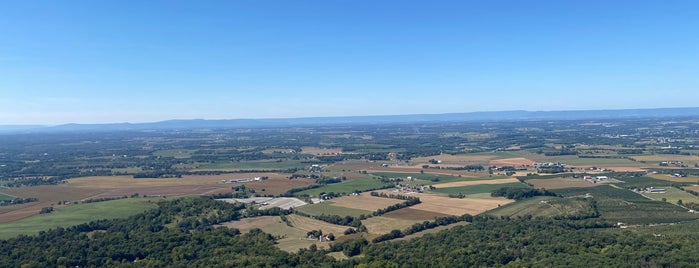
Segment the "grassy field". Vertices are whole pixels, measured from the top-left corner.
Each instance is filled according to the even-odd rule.
[[[187,149],[171,149],[169,150],[161,150],[153,152],[154,157],[155,156],[164,157],[185,158],[191,158],[192,154],[197,150]]]
[[[367,215],[372,213],[372,211],[350,208],[338,206],[333,205],[331,201],[328,201],[320,203],[307,205],[295,208],[298,211],[312,215],[330,215],[349,216],[358,217],[363,214]]]
[[[228,161],[224,162],[218,162],[209,164],[205,164],[199,167],[197,170],[226,170],[267,169],[280,169],[299,168],[303,168],[307,165],[298,161],[290,160],[292,161],[283,161],[279,162],[275,161],[248,161],[232,162]]]
[[[0,200],[10,200],[14,199],[14,197],[10,195],[0,192]]]
[[[656,179],[649,177],[643,176],[645,177],[629,178],[620,178],[619,180],[626,182],[618,184],[619,186],[624,187],[651,187],[649,186],[660,187],[669,186],[674,183],[663,180]]]
[[[525,216],[530,215],[534,217],[543,217],[563,215],[581,215],[587,213],[592,212],[592,208],[588,202],[583,198],[578,197],[566,198],[539,196],[515,202],[489,211],[487,214],[497,216]]]
[[[14,222],[0,224],[0,239],[4,239],[23,234],[31,235],[36,234],[40,231],[58,227],[67,227],[100,219],[120,218],[127,217],[157,206],[154,200],[141,198],[130,198],[126,199],[76,205],[56,209],[53,213],[34,216]]]
[[[560,162],[569,165],[581,165],[588,166],[592,165],[603,166],[645,166],[646,164],[641,163],[632,161],[628,159],[618,158],[582,158],[572,155],[568,155],[562,156],[549,157],[540,162]]]
[[[523,188],[531,188],[528,185],[517,182],[513,183],[497,184],[486,184],[467,186],[456,187],[440,188],[435,189],[431,190],[432,192],[450,194],[470,194],[485,193],[489,193],[493,191],[504,187]]]
[[[661,201],[664,197],[667,203],[676,204],[678,200],[682,200],[685,204],[690,202],[695,203],[699,203],[699,197],[693,195],[674,187],[665,187],[666,191],[663,193],[645,193],[644,195],[654,199]]]
[[[410,173],[384,172],[376,172],[371,174],[373,174],[377,176],[381,176],[389,178],[405,178],[409,176],[414,179],[423,181],[431,183],[443,183],[461,181],[468,181],[485,180],[500,179],[507,178],[506,176],[478,177],[462,177],[446,175],[438,174],[432,174]],[[435,178],[439,179],[437,182],[431,180]]]
[[[372,234],[385,234],[389,233],[393,230],[404,230],[416,223],[423,222],[423,220],[411,220],[392,218],[381,216],[372,217],[362,221],[362,224],[367,227],[368,232]]]
[[[384,187],[392,184],[383,182],[377,179],[355,179],[353,180],[348,180],[338,183],[330,184],[317,188],[307,190],[296,193],[297,196],[303,195],[318,196],[322,193],[353,193],[354,191],[358,191],[362,192],[371,189],[375,189]]]

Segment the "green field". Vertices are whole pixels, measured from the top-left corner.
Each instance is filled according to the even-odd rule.
[[[629,224],[644,224],[671,223],[692,220],[699,218],[698,214],[689,213],[685,209],[669,203],[659,201],[651,200],[641,195],[625,189],[617,189],[610,186],[600,186],[592,188],[578,188],[558,189],[552,191],[565,196],[577,196],[589,194],[597,201],[597,205],[601,218],[613,222],[621,222]]]
[[[158,207],[153,199],[139,198],[128,198],[124,199],[92,203],[82,204],[60,208],[49,214],[41,214],[10,223],[4,223],[0,224],[0,239],[4,239],[14,237],[21,234],[25,234],[29,235],[36,234],[40,231],[58,227],[68,227],[100,219],[122,218],[137,214],[148,209]]]
[[[375,172],[374,175],[389,178],[405,178],[409,176],[414,179],[422,181],[426,183],[443,183],[461,181],[491,180],[495,179],[499,179],[508,178],[507,176],[477,177],[478,178],[467,177],[449,176],[451,175],[433,174],[411,173],[382,172]],[[435,178],[439,179],[439,181],[431,181]]]
[[[450,194],[468,194],[489,193],[493,191],[504,187],[521,188],[531,188],[528,185],[517,182],[513,183],[499,184],[488,184],[465,186],[457,187],[439,188],[431,190],[432,192]]]
[[[12,196],[4,193],[0,192],[0,200],[11,200],[15,198],[15,197]]]
[[[294,208],[297,210],[304,213],[315,216],[320,215],[330,215],[349,216],[358,217],[361,215],[371,215],[372,211],[363,210],[343,207],[337,206],[332,205],[332,201],[328,201],[316,204],[311,204],[300,207]]]
[[[231,161],[223,162],[218,162],[209,164],[205,164],[199,167],[198,170],[229,170],[262,169],[280,169],[299,168],[303,168],[308,165],[300,162],[302,161],[283,161],[279,162],[275,161],[251,161],[229,162]]]
[[[170,149],[168,150],[161,150],[153,152],[154,157],[155,156],[163,157],[184,158],[191,158],[193,153],[197,151],[196,150],[190,149]]]
[[[589,201],[584,198],[576,197],[568,198],[564,198],[545,196],[539,196],[522,200],[503,206],[487,212],[487,214],[497,216],[529,216],[538,217],[561,216],[584,215],[589,215],[594,211]]]
[[[644,193],[644,195],[654,199],[660,201],[665,197],[666,201],[672,204],[676,204],[678,200],[682,200],[684,204],[685,203],[699,203],[699,197],[698,197],[674,187],[663,187],[667,190],[663,193]]]
[[[645,177],[627,178],[618,179],[625,182],[618,184],[618,186],[627,188],[632,187],[643,187],[643,188],[652,186],[655,187],[660,187],[669,186],[673,184],[682,184],[682,183],[666,181],[644,176]]]
[[[325,185],[321,187],[307,190],[299,192],[294,195],[299,196],[305,195],[314,196],[318,196],[322,193],[346,193],[348,194],[357,191],[363,192],[372,189],[376,189],[384,187],[394,185],[391,183],[385,183],[380,180],[376,179],[354,179],[352,180],[348,180],[338,183]]]
[[[647,164],[632,161],[628,159],[618,158],[581,158],[577,156],[571,155],[567,155],[563,156],[556,156],[548,157],[540,162],[560,162],[564,164],[571,165],[599,165],[622,166],[635,166],[639,167],[643,166],[647,166]]]

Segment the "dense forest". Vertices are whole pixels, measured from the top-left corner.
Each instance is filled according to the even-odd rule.
[[[334,244],[331,249],[359,255],[347,260],[338,261],[327,255],[328,251],[313,247],[294,253],[286,253],[275,247],[275,238],[256,229],[244,234],[235,229],[214,226],[219,223],[244,217],[244,205],[219,202],[209,197],[193,197],[159,202],[159,208],[124,219],[101,220],[66,228],[53,229],[34,236],[23,235],[12,239],[0,241],[0,267],[285,267],[296,266],[319,267],[549,267],[557,266],[596,267],[696,267],[699,260],[699,234],[682,232],[651,233],[641,230],[625,230],[614,228],[598,219],[574,220],[558,220],[550,218],[474,216],[468,225],[454,227],[450,230],[406,241],[369,243],[361,238]],[[684,223],[696,228],[696,222]]]

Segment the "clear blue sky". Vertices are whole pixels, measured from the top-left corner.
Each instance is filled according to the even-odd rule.
[[[491,0],[469,1],[292,0],[208,1],[57,1],[9,0],[0,2],[0,124],[35,124],[135,122],[198,118],[214,119],[436,113],[511,110],[565,110],[699,106],[699,1],[588,1],[507,1]]]

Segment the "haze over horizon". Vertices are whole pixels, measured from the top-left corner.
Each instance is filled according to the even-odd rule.
[[[299,118],[308,117],[418,114],[432,114],[514,110],[543,111],[696,107],[699,91],[699,1],[584,1],[576,2],[546,1],[441,1],[437,2],[399,1],[211,1],[204,2],[138,1],[72,1],[68,2],[16,1],[0,3],[4,13],[0,20],[0,125],[27,124],[55,125],[69,123],[151,122],[175,119]]]

